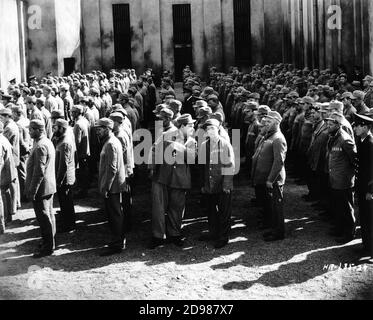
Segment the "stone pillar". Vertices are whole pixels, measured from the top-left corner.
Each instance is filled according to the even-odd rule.
[[[21,69],[20,46],[20,32],[21,25],[19,22],[18,17],[17,2],[14,0],[4,0],[0,2],[0,74],[0,87],[5,90],[6,90],[9,84],[9,80],[15,77],[18,83],[23,79],[23,74]]]
[[[220,70],[222,66],[222,25],[221,8],[221,4],[220,0],[203,0],[204,24],[204,34],[206,46],[205,49],[206,56],[205,57],[204,74],[207,74],[209,67],[214,65]]]
[[[81,43],[80,39],[81,25],[81,5],[80,0],[55,0],[56,24],[57,51],[58,69],[58,74],[63,75],[65,71],[64,68],[64,58],[75,58],[75,70],[81,71]]]
[[[263,58],[264,52],[264,45],[265,45],[264,41],[265,37],[264,30],[264,4],[263,0],[251,0],[251,15],[250,19],[251,23],[251,30],[252,64],[263,64],[264,60]]]
[[[368,5],[369,21],[369,68],[370,74],[373,74],[373,1],[368,1]]]
[[[223,25],[222,35],[223,51],[223,69],[227,72],[229,67],[235,65],[235,55],[234,32],[234,19],[233,0],[221,0],[222,25]]]
[[[144,62],[144,66],[152,68],[154,73],[158,76],[160,76],[162,69],[161,37],[160,12],[160,0],[142,0],[142,7],[143,29]]]
[[[82,24],[82,61],[82,66],[83,72],[90,72],[93,70],[102,68],[102,52],[101,45],[100,22],[100,9],[99,0],[83,0],[81,2]]]
[[[28,15],[28,52],[29,56],[28,65],[29,74],[34,74],[38,77],[45,76],[45,73],[49,71],[54,74],[58,74],[57,49],[56,24],[55,9],[55,1],[35,0],[28,0],[28,8],[34,9],[37,11],[31,11]],[[41,24],[35,23],[31,23],[31,29],[30,26],[30,21],[35,20],[35,21],[39,20],[38,13],[39,11],[40,13]]]

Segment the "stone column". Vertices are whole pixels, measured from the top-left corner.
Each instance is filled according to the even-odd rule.
[[[159,77],[162,70],[161,36],[160,13],[160,0],[142,0],[142,7],[143,29],[144,62],[144,66],[152,68],[154,73]]]
[[[369,66],[370,74],[373,74],[373,1],[368,1],[368,5],[369,21]]]

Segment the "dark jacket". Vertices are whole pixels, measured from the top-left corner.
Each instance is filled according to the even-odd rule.
[[[73,142],[71,137],[64,135],[58,139],[56,147],[56,181],[57,185],[74,185],[75,181],[75,143]]]
[[[34,145],[27,162],[27,169],[25,187],[25,193],[33,195],[38,198],[54,194],[56,191],[55,166],[55,150],[51,141],[44,135],[40,140],[34,142]]]
[[[204,165],[202,166],[203,170],[201,175],[203,178],[203,183],[204,191],[209,194],[223,193],[223,189],[229,190],[233,190],[233,179],[235,172],[235,158],[233,148],[229,141],[220,137],[217,143],[214,147],[211,147],[211,141],[208,139],[202,143],[200,152],[198,153],[199,157],[199,163],[203,163],[202,161],[206,160]]]
[[[114,194],[122,193],[125,189],[125,173],[126,175],[123,159],[122,145],[112,132],[109,137],[105,142],[100,155],[99,172],[98,184],[99,186],[99,192],[104,195],[106,191]]]
[[[358,137],[357,147],[358,157],[358,171],[356,185],[356,189],[358,193],[366,194],[367,193],[373,193],[373,137],[371,133],[364,139],[363,143]]]
[[[272,131],[268,132],[259,144],[257,149],[253,157],[252,168],[252,177],[254,185],[266,184],[266,182],[276,183],[279,185],[284,185],[286,177],[285,168],[284,166],[287,152],[287,144],[285,138],[280,130],[274,132]]]
[[[349,134],[342,129],[339,129],[335,135],[329,138],[327,149],[327,160],[330,185],[332,189],[343,190],[354,187],[355,177],[355,172],[357,165],[357,153],[356,146]]]
[[[322,120],[316,127],[312,135],[311,144],[307,152],[308,163],[312,171],[322,172],[324,171],[327,143],[329,139],[328,129],[326,123]]]
[[[190,138],[184,142],[184,138],[180,131],[175,128],[164,133],[161,140],[158,140],[154,147],[155,157],[158,154],[162,155],[162,164],[156,165],[153,177],[153,181],[163,184],[176,189],[191,189],[191,176],[189,163],[193,163],[196,155],[196,142],[194,138]],[[173,142],[179,143],[180,145],[180,150],[176,150],[171,146]],[[171,154],[171,157],[166,156]],[[160,142],[163,141],[163,144]]]

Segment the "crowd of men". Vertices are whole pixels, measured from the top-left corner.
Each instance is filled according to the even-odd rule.
[[[104,199],[112,240],[101,254],[108,255],[120,253],[125,247],[126,235],[131,226],[133,180],[138,166],[134,154],[134,132],[139,128],[155,129],[154,121],[158,120],[162,125],[162,132],[152,143],[147,166],[152,182],[151,194],[152,208],[152,237],[150,245],[152,249],[168,243],[183,247],[182,224],[188,190],[195,187],[201,189],[201,203],[208,217],[209,232],[200,236],[200,241],[213,241],[215,248],[221,248],[228,244],[232,209],[233,177],[237,172],[236,160],[245,155],[245,169],[255,191],[256,199],[252,199],[252,204],[262,208],[261,227],[265,241],[277,241],[285,238],[285,228],[283,206],[286,171],[290,171],[298,177],[297,184],[307,184],[309,192],[302,200],[311,202],[332,225],[331,235],[341,244],[351,241],[356,236],[357,220],[354,203],[356,191],[364,250],[372,263],[373,253],[373,76],[362,77],[357,67],[350,78],[340,65],[336,74],[328,70],[300,70],[289,64],[254,65],[249,73],[243,73],[233,66],[227,75],[210,68],[207,84],[187,66],[183,73],[183,102],[177,99],[171,72],[163,72],[160,89],[156,88],[151,68],[138,78],[133,70],[110,71],[108,76],[100,70],[87,74],[75,73],[67,77],[59,77],[48,74],[38,82],[35,76],[29,78],[29,82],[17,84],[13,78],[6,92],[1,92],[0,119],[1,163],[0,234],[25,201],[32,201],[41,232],[42,241],[34,257],[50,256],[55,248],[55,232],[72,232],[75,228],[74,198],[87,198],[93,175],[98,174],[98,188]],[[235,154],[232,135],[235,129],[239,129],[241,154]],[[53,207],[53,197],[56,192],[60,203],[60,211],[56,224]]]

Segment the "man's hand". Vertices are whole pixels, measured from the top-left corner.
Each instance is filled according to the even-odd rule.
[[[201,193],[204,194],[206,193],[206,191],[205,187],[202,187],[201,189]]]
[[[266,187],[270,189],[273,189],[273,183],[269,182],[268,180],[266,183]]]
[[[224,194],[228,194],[232,191],[231,190],[227,188],[223,188],[223,192]]]
[[[104,196],[105,199],[108,199],[109,197],[109,192],[107,191],[105,191]]]

